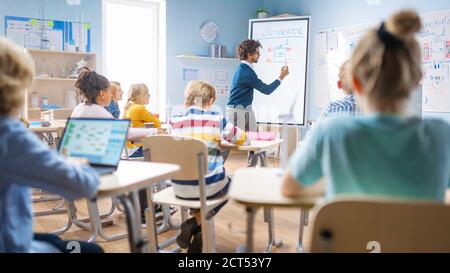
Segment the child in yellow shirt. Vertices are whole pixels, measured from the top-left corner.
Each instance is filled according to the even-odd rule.
[[[130,89],[128,97],[128,101],[126,105],[125,110],[124,119],[130,119],[132,128],[146,128],[145,123],[153,123],[153,128],[160,128],[161,124],[160,120],[154,116],[146,109],[145,105],[149,105],[150,95],[148,87],[144,84],[133,84]],[[143,157],[143,152],[142,145],[135,144],[130,140],[127,145],[131,151],[130,153],[132,158]]]

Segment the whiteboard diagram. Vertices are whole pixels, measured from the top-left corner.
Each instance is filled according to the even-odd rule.
[[[419,33],[418,38],[420,42],[422,50],[422,66],[424,75],[422,80],[423,88],[423,111],[430,112],[450,112],[450,11],[444,11],[442,12],[431,13],[422,16],[423,24],[423,30]]]
[[[280,74],[281,68],[285,65],[289,66],[290,74],[285,78],[280,86],[270,95],[265,95],[257,91],[254,92],[253,109],[255,110],[257,122],[261,124],[282,124],[278,116],[288,114],[291,108],[293,108],[293,118],[290,125],[304,126],[305,122],[306,82],[307,72],[309,29],[309,17],[291,17],[286,18],[250,20],[250,38],[257,40],[262,44],[261,55],[258,63],[254,65],[255,72],[262,81],[269,84],[276,80]]]
[[[422,51],[422,65],[424,75],[422,81],[422,108],[424,112],[450,112],[450,10],[423,14],[422,16],[423,30],[417,35]],[[338,73],[340,65],[350,57],[359,40],[366,31],[370,29],[378,26],[380,22],[371,23],[326,30],[316,33],[316,58],[315,62],[316,103],[316,108],[324,108],[330,100],[334,100],[342,97],[343,93],[335,86],[338,79]]]
[[[286,41],[282,43],[275,47],[272,47],[267,49],[268,53],[268,57],[266,61],[268,63],[270,63],[289,64],[293,62],[293,47],[289,45],[289,41],[287,38]]]

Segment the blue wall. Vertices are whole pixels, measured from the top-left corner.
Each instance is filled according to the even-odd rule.
[[[240,41],[248,37],[248,20],[256,16],[256,9],[262,5],[262,0],[192,0],[188,1],[184,0],[167,0],[167,86],[168,96],[172,105],[183,104],[183,94],[186,84],[182,79],[182,70],[184,66],[175,56],[183,54],[202,55],[209,55],[209,45],[202,40],[199,34],[199,28],[202,23],[207,20],[213,20],[218,24],[220,31],[219,37],[216,43],[226,45],[228,54],[235,56],[235,49]],[[225,107],[226,103],[226,98],[219,98],[218,103],[221,107]],[[213,68],[203,66],[204,69]]]
[[[228,0],[167,0],[167,91],[171,104],[180,104],[183,100],[183,91],[186,84],[182,79],[182,70],[183,66],[175,56],[182,54],[207,55],[209,50],[208,45],[202,41],[199,35],[199,28],[202,22],[209,20],[214,20],[220,28],[220,35],[217,42],[227,46],[228,54],[233,54],[238,43],[248,35],[248,20],[255,17],[255,10],[260,7],[267,7],[273,16],[282,13],[290,13],[298,15],[312,15],[311,35],[321,29],[355,24],[373,21],[381,19],[399,8],[408,7],[416,8],[420,12],[427,12],[444,9],[450,9],[450,0],[433,0],[429,1],[413,0],[382,0],[382,6],[368,6],[365,0]],[[82,0],[82,6],[68,6],[65,0],[0,0],[0,22],[1,34],[4,35],[4,15],[11,15],[29,17],[38,17],[41,2],[45,4],[46,17],[52,19],[77,21],[82,12],[86,21],[92,23],[92,50],[97,53],[97,67],[101,68],[102,45],[101,34],[102,23],[101,14],[101,0]],[[315,119],[322,109],[316,109],[313,92],[309,97],[308,119]],[[310,72],[310,79],[314,79],[314,39],[311,39]],[[226,98],[220,98],[218,102],[223,108],[226,102]],[[439,116],[450,120],[450,114],[435,114]],[[314,81],[311,81],[311,91],[315,86]],[[351,12],[347,7],[352,7]]]
[[[312,19],[311,34],[313,38],[316,32],[322,29],[377,21],[385,18],[395,11],[402,8],[413,8],[422,13],[446,9],[450,9],[450,1],[446,0],[381,0],[381,6],[368,6],[366,0],[285,0],[281,1],[275,0],[263,0],[263,5],[270,10],[272,16],[282,13],[290,13],[300,15],[311,15]],[[314,39],[311,39],[310,72],[310,88],[314,91],[314,74],[315,46]],[[309,119],[316,119],[321,109],[316,109],[313,92],[309,98]],[[450,114],[436,113],[437,114],[427,113],[423,116],[434,116],[443,118],[450,121]]]
[[[199,28],[202,22],[209,20],[215,21],[221,30],[217,43],[226,45],[229,55],[234,55],[236,47],[240,41],[248,36],[248,20],[256,16],[256,9],[261,6],[263,0],[167,0],[166,8],[167,28],[167,90],[171,105],[183,103],[183,93],[186,83],[182,79],[182,73],[183,65],[177,60],[176,56],[181,54],[208,55],[210,47],[200,39]],[[92,23],[92,51],[97,53],[97,69],[101,71],[102,43],[101,29],[102,25],[102,11],[101,0],[81,0],[82,6],[68,6],[65,0],[44,0],[46,17],[55,20],[78,20],[80,13],[84,14],[85,21]],[[38,17],[41,0],[0,0],[0,22],[1,34],[4,35],[4,16],[8,15],[28,17]],[[218,102],[223,108],[226,103],[226,98],[220,98]]]
[[[68,6],[65,0],[0,0],[0,32],[1,36],[5,36],[5,24],[4,19],[5,15],[14,16],[39,18],[39,13],[42,2],[45,7],[45,17],[49,19],[65,21],[79,21],[80,15],[83,14],[84,21],[90,23],[92,28],[91,36],[92,46],[91,51],[97,53],[97,68],[101,68],[101,52],[102,42],[101,38],[102,28],[102,15],[101,0],[85,0],[81,1],[82,5],[78,6]]]

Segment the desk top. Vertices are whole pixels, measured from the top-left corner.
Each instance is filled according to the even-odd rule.
[[[56,131],[60,128],[65,128],[66,124],[66,120],[54,120],[51,125],[52,126],[46,127],[38,126],[34,125],[34,127],[32,122],[30,125],[29,130],[36,133],[45,133],[58,132]]]
[[[223,149],[227,149],[241,151],[249,151],[260,152],[269,150],[274,148],[281,144],[284,141],[280,139],[274,139],[276,140],[268,141],[252,140],[250,144],[251,145],[240,145],[232,144],[228,142],[224,141],[221,142],[221,146]]]
[[[282,196],[281,190],[282,184],[282,180],[284,173],[281,169],[263,168],[248,168],[238,170],[234,175],[232,184],[230,190],[229,196],[237,202],[244,205],[254,207],[293,207],[309,209],[311,208],[323,198],[323,196],[317,196],[293,198],[289,198]]]
[[[170,178],[177,174],[180,169],[179,165],[147,162],[129,161],[121,161],[117,171],[110,175],[102,176],[100,180],[99,192],[98,192],[97,197],[107,197],[120,195],[125,192],[142,189],[155,183],[157,183]]]

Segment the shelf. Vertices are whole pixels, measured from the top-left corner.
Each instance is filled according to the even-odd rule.
[[[220,67],[229,70],[235,69],[239,64],[240,60],[232,58],[217,58],[198,56],[182,55],[180,55],[176,57],[183,65],[193,67],[205,66],[207,67],[212,65],[215,67]]]
[[[50,78],[40,77],[36,77],[33,79],[40,81],[64,81],[71,82],[75,82],[78,80],[75,78]]]
[[[28,48],[27,50],[29,53],[33,53],[52,54],[62,54],[67,55],[84,56],[94,56],[97,54],[90,52],[76,52],[64,51],[48,50],[44,50]]]
[[[226,62],[235,63],[239,63],[240,61],[239,59],[231,58],[217,58],[200,56],[190,55],[178,55],[177,58],[182,60],[201,61],[213,61]]]

